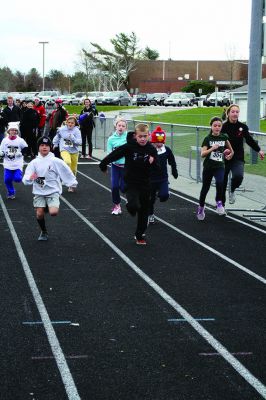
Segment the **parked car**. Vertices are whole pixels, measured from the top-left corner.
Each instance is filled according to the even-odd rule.
[[[178,92],[174,92],[165,100],[164,101],[164,105],[167,106],[180,106],[184,105],[185,106],[189,106],[190,104],[190,99],[184,94],[186,93]]]
[[[166,93],[154,93],[153,96],[156,101],[158,105],[164,105],[164,100],[168,98],[168,94]]]
[[[88,92],[87,96],[90,100],[92,104],[98,104],[98,98],[103,96],[105,94],[102,92],[95,91],[93,92]]]
[[[206,105],[209,106],[215,106],[216,103],[216,101],[218,106],[229,106],[230,104],[230,99],[228,93],[224,92],[215,92],[211,94],[206,101]]]
[[[136,104],[138,106],[144,106],[157,105],[157,103],[156,99],[155,99],[153,94],[143,93],[141,93],[137,95]]]
[[[202,95],[198,97],[196,97],[191,101],[193,101],[193,105],[199,106],[199,104],[205,105],[204,104],[204,102],[207,96],[208,95]]]
[[[0,103],[3,105],[7,105],[7,97],[8,93],[6,92],[0,92]]]
[[[194,100],[196,96],[195,93],[184,92],[186,93],[184,93],[190,100],[190,105],[192,106],[194,104]]]
[[[59,91],[55,91],[51,90],[53,91],[43,91],[39,92],[38,97],[41,101],[45,101],[52,98],[52,99],[56,99],[56,98],[60,97],[60,95]]]
[[[137,101],[137,95],[133,95],[132,98],[132,105],[136,105]]]
[[[79,103],[79,104],[83,104],[84,99],[87,97],[86,92],[76,92],[71,94],[76,97],[77,99],[78,97]]]
[[[126,91],[113,91],[111,92],[105,92],[103,96],[103,97],[100,98],[101,104],[106,105],[125,105],[127,106],[132,104],[132,100],[130,94]]]
[[[79,98],[78,99],[75,95],[71,95],[72,94],[68,95],[64,95],[60,97],[63,101],[63,104],[68,105],[77,105],[81,104],[78,102],[80,101]]]

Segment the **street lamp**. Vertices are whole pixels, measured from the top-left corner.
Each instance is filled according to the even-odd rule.
[[[45,44],[47,44],[50,42],[43,41],[39,41],[39,44],[42,44],[43,48],[43,92],[45,88]]]

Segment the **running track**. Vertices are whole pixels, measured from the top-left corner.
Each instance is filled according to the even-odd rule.
[[[1,341],[0,398],[4,400],[62,400],[66,399],[101,400],[247,400],[266,399],[266,340],[265,297],[266,271],[265,229],[253,223],[230,217],[220,217],[213,212],[208,212],[208,218],[201,223],[195,219],[196,200],[174,192],[166,204],[156,203],[156,223],[147,230],[147,247],[136,246],[133,238],[136,221],[124,211],[121,217],[111,216],[110,176],[102,173],[96,164],[83,162],[79,166],[77,194],[68,193],[64,188],[59,215],[55,218],[47,217],[49,239],[48,243],[36,241],[39,233],[33,210],[31,188],[17,185],[17,198],[12,201],[5,200],[5,188],[2,180],[0,186],[1,284]]]

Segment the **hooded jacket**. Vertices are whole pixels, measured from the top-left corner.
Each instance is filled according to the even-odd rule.
[[[150,181],[151,169],[154,168],[159,168],[157,152],[156,150],[149,142],[144,146],[139,145],[136,140],[131,140],[131,141],[121,146],[116,149],[102,160],[99,166],[102,171],[106,171],[108,164],[121,158],[121,157],[125,157],[125,172],[124,179],[127,184],[138,185],[149,185]],[[150,156],[154,157],[154,161],[151,165],[149,162],[149,158]]]
[[[75,187],[78,183],[74,175],[71,170],[64,161],[60,159],[55,157],[53,153],[49,152],[47,156],[43,156],[39,153],[37,157],[29,163],[25,171],[23,179],[23,183],[26,185],[33,185],[33,195],[39,195],[48,196],[57,193],[62,194],[62,183],[68,187],[72,186]],[[37,173],[37,179],[33,181],[29,179],[33,173]]]
[[[73,129],[70,129],[66,126],[62,126],[64,127],[59,128],[56,135],[53,140],[53,143],[56,148],[59,144],[59,148],[60,152],[62,151],[66,151],[70,153],[71,154],[77,153],[79,151],[78,146],[82,144],[81,134],[79,128],[76,126],[73,127]]]

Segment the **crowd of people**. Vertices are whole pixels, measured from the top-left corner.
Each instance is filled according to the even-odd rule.
[[[8,98],[8,105],[2,112],[7,123],[6,136],[2,140],[0,147],[0,154],[4,159],[4,180],[7,190],[7,199],[15,199],[15,191],[13,182],[22,182],[26,185],[32,185],[34,198],[33,203],[36,213],[36,217],[41,230],[38,240],[45,241],[48,237],[45,221],[45,213],[56,216],[59,210],[59,198],[62,191],[62,181],[67,186],[69,192],[75,192],[78,183],[76,178],[80,144],[82,148],[81,157],[91,158],[92,154],[91,136],[94,125],[94,116],[98,113],[87,98],[78,120],[76,115],[69,116],[60,99],[55,101],[54,105],[49,102],[49,112],[37,98],[22,108],[14,104],[12,98]],[[147,245],[145,232],[149,224],[155,223],[154,208],[157,197],[162,203],[169,199],[168,165],[170,166],[173,177],[178,178],[176,160],[171,150],[166,144],[166,132],[159,126],[150,133],[148,124],[142,123],[137,124],[134,131],[127,131],[127,120],[119,116],[114,123],[114,131],[107,140],[107,155],[99,164],[101,171],[107,172],[107,166],[111,164],[112,215],[122,215],[120,192],[125,193],[127,200],[126,207],[129,214],[138,218],[135,233],[136,245]],[[212,118],[210,122],[210,133],[202,140],[201,155],[204,159],[201,190],[197,212],[197,219],[201,221],[205,219],[205,202],[213,177],[216,184],[216,208],[218,215],[225,215],[226,190],[228,182],[228,174],[232,173],[229,201],[232,205],[235,201],[235,190],[241,185],[244,174],[244,140],[264,160],[264,152],[250,134],[247,125],[239,121],[239,105],[232,104],[227,108],[225,121],[218,117]],[[28,156],[32,159],[27,166],[23,177],[23,156]],[[86,155],[86,144],[88,144],[88,154]],[[49,121],[49,129],[45,126]]]

